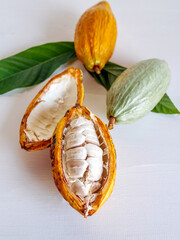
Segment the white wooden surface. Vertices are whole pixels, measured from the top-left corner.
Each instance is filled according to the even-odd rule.
[[[86,219],[69,206],[67,202],[61,197],[54,184],[51,171],[49,155],[49,149],[32,153],[21,150],[19,144],[19,128],[21,119],[29,103],[45,82],[35,87],[29,89],[21,94],[0,96],[0,232],[0,239],[7,240],[61,239],[66,240],[94,239],[115,240],[179,240],[180,234],[180,116],[168,116],[151,113],[136,123],[129,125],[119,125],[111,132],[117,152],[117,175],[115,187],[112,195],[102,208],[93,216]],[[180,110],[180,72],[179,68],[180,60],[180,0],[153,0],[149,1],[137,0],[129,0],[123,1],[111,0],[110,3],[118,23],[118,37],[115,51],[111,60],[125,66],[129,66],[141,60],[155,57],[167,60],[172,72],[172,82],[167,92]],[[0,59],[16,53],[29,47],[52,41],[73,41],[75,25],[81,14],[97,1],[69,0],[33,0],[29,1],[17,0],[0,0]],[[77,61],[71,65],[80,67],[84,71],[85,99],[84,105],[88,107],[106,122],[105,90],[94,81],[85,71],[81,63]],[[62,71],[63,67],[56,71]]]

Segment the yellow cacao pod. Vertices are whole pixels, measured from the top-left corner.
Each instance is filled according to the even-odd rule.
[[[21,147],[28,151],[32,151],[44,149],[50,146],[51,142],[51,138],[59,120],[63,117],[66,111],[72,106],[76,104],[82,104],[84,96],[84,88],[82,82],[82,74],[81,70],[71,67],[63,72],[53,77],[40,91],[35,97],[29,105],[23,117],[20,127],[20,143]]]
[[[75,34],[74,42],[76,54],[80,61],[82,61],[86,68],[90,71],[100,73],[101,70],[105,65],[112,55],[114,50],[117,34],[117,30],[116,21],[112,11],[108,2],[103,1],[88,9],[81,17],[78,22],[76,27]]]
[[[54,179],[56,186],[64,198],[64,199],[68,201],[70,205],[85,217],[93,215],[102,205],[108,198],[112,192],[115,180],[116,170],[116,160],[115,149],[110,135],[106,125],[96,116],[93,114],[84,106],[77,105],[68,110],[67,112],[58,124],[52,138],[51,147],[51,160]]]

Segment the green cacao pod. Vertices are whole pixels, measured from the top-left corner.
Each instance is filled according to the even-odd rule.
[[[161,99],[165,93],[170,82],[170,71],[168,65],[165,61],[157,59],[150,59],[142,61],[126,70],[119,76],[117,78],[112,85],[107,94],[107,116],[109,120],[109,129],[112,129],[114,123],[131,123],[141,118],[151,111]]]

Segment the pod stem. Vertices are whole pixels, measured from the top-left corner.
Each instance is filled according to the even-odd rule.
[[[95,65],[94,67],[94,71],[98,74],[102,73],[101,72],[100,69],[98,65]]]
[[[110,129],[110,130],[114,128],[114,123],[115,125],[116,119],[112,116],[110,116],[109,120],[108,129]]]

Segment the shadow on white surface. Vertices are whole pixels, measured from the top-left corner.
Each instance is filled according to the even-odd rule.
[[[18,172],[19,176],[18,176],[26,186],[28,188],[29,194],[33,196],[36,195],[41,199],[41,195],[38,195],[38,191],[44,196],[51,194],[53,188],[56,195],[57,194],[60,200],[62,199],[61,195],[57,192],[54,186],[53,178],[51,169],[50,152],[50,148],[43,150],[31,152],[28,152],[21,148],[19,142],[19,129],[22,117],[25,111],[24,105],[27,107],[30,102],[29,99],[32,99],[32,94],[34,97],[33,91],[27,91],[22,94],[15,97],[9,97],[13,99],[13,104],[11,104],[11,108],[8,109],[7,117],[4,121],[1,131],[1,137],[3,137],[4,143],[8,148],[11,153],[12,151],[10,163],[12,161],[14,165],[14,170]],[[29,101],[28,104],[25,103]],[[32,185],[29,184],[32,182]]]

